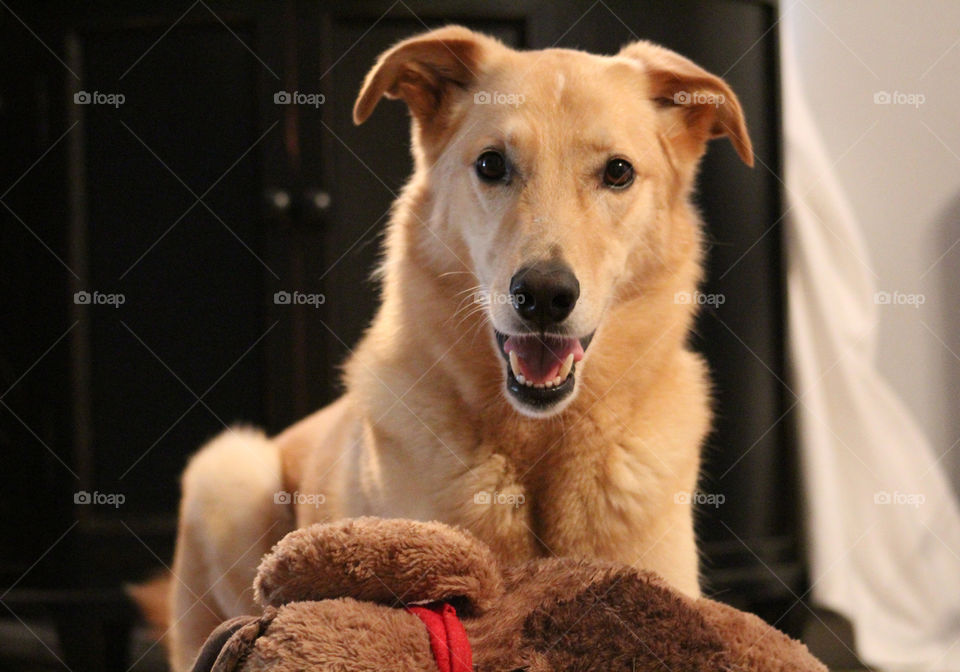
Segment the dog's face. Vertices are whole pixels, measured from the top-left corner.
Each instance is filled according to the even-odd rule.
[[[368,77],[355,109],[355,120],[365,120],[382,95],[405,98],[414,117],[414,143],[419,172],[425,173],[434,206],[430,221],[438,259],[455,249],[465,250],[455,264],[475,277],[474,296],[482,297],[496,349],[504,361],[505,391],[515,409],[527,415],[544,417],[561,411],[577,394],[576,373],[611,304],[639,292],[638,279],[658,268],[669,272],[670,244],[696,248],[696,235],[670,230],[675,208],[687,198],[697,163],[709,138],[728,134],[746,163],[753,160],[739,104],[726,84],[671,51],[644,42],[631,45],[612,58],[565,50],[518,52],[466,29],[451,27],[408,40],[386,53]]]

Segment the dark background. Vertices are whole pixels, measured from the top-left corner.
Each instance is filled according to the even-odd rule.
[[[758,162],[754,171],[743,166],[727,142],[714,143],[704,161],[698,196],[710,239],[708,292],[725,296],[723,306],[705,309],[692,339],[712,362],[718,422],[707,447],[702,491],[725,496],[722,506],[702,508],[698,523],[708,593],[791,628],[790,609],[804,589],[790,425],[792,397],[783,384],[783,289],[780,250],[781,185],[775,3],[750,1],[464,2],[112,2],[98,1],[13,3],[0,10],[0,247],[3,251],[0,368],[0,539],[0,613],[12,622],[51,623],[62,639],[56,651],[72,669],[123,669],[130,612],[119,588],[171,560],[179,477],[188,456],[227,424],[247,422],[276,432],[338,395],[337,368],[373,314],[377,290],[369,278],[390,204],[410,172],[407,112],[401,103],[383,104],[366,126],[353,127],[350,110],[363,77],[380,52],[395,41],[431,27],[457,21],[528,49],[561,46],[611,54],[633,39],[652,39],[686,55],[728,80],[743,102]],[[321,307],[276,305],[275,291],[325,294]],[[324,94],[320,107],[274,104],[277,91]],[[120,307],[75,303],[78,291],[123,294]],[[73,102],[79,91],[124,94],[120,107]],[[74,503],[77,492],[123,494],[121,506]]]

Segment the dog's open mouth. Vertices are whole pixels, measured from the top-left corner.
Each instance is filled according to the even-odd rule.
[[[501,353],[508,363],[507,389],[519,401],[536,408],[546,408],[565,398],[574,390],[575,382],[576,364],[582,360],[593,334],[583,338],[565,337],[547,334],[533,334],[511,335],[496,332],[496,337]]]

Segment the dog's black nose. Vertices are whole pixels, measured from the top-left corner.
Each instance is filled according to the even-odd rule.
[[[512,278],[510,284],[510,292],[515,310],[527,322],[544,330],[557,325],[567,318],[573,310],[580,294],[579,282],[573,272],[565,263],[558,261],[550,261],[537,263],[519,270]]]

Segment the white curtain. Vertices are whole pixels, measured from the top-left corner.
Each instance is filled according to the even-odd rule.
[[[782,27],[785,158],[788,215],[786,231],[790,351],[799,410],[800,448],[813,602],[845,615],[853,623],[858,654],[866,663],[881,669],[960,672],[960,510],[928,440],[875,366],[875,345],[878,322],[872,277],[861,262],[869,257],[858,222],[840,186],[804,96],[798,70],[796,45],[787,21]]]

